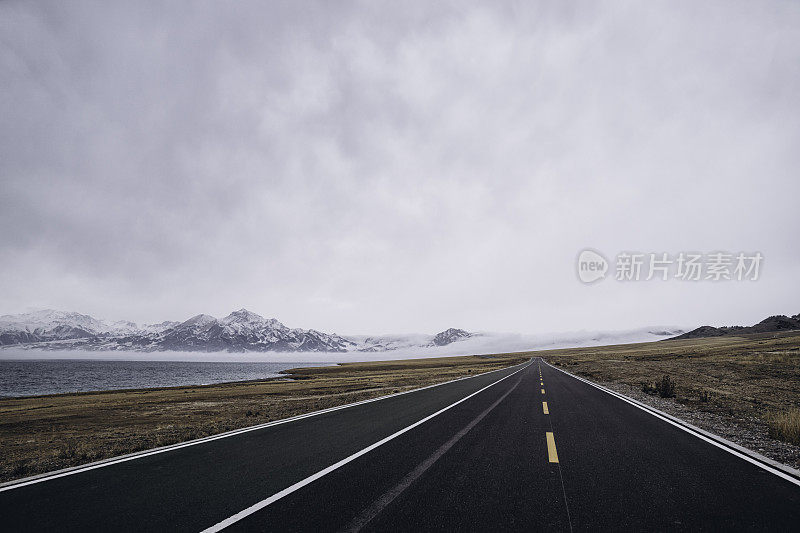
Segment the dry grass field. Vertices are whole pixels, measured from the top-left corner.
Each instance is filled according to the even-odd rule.
[[[287,379],[231,383],[203,386],[101,392],[0,399],[0,482],[137,451],[180,442],[339,405],[407,390],[518,364],[530,357],[522,354],[501,354],[493,356],[475,356],[344,364],[340,366],[288,370]]]

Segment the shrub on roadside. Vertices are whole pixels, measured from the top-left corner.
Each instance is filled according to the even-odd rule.
[[[656,384],[658,395],[663,398],[671,398],[676,396],[675,389],[675,382],[671,379],[669,375],[664,375],[661,380],[661,381]]]
[[[654,382],[642,382],[642,391],[647,394],[653,395],[657,395],[663,398],[672,398],[676,396],[675,389],[675,383],[669,375],[664,375],[660,381]]]

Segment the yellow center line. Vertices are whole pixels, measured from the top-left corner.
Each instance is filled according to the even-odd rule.
[[[546,432],[546,436],[548,451],[549,463],[557,463],[559,462],[556,449],[555,443],[554,436],[552,432]]]
[[[544,401],[543,403],[542,401],[543,409],[543,413],[546,415],[550,414],[549,413],[548,405],[546,401]]]
[[[543,394],[545,394],[545,390],[543,387],[541,390],[542,395]]]

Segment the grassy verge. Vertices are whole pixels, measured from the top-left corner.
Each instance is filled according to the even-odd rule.
[[[403,391],[514,365],[527,360],[528,356],[517,354],[500,354],[493,356],[473,356],[346,364],[334,367],[300,368],[288,371],[289,380],[270,380],[200,386],[100,392],[0,399],[0,481],[5,481],[133,452],[180,442],[309,412]]]
[[[767,417],[767,421],[769,425],[770,435],[774,438],[788,442],[793,444],[800,445],[800,409],[794,408],[780,412],[772,412]]]

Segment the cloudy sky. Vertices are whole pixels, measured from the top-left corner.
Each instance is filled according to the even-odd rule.
[[[101,318],[146,321],[183,319],[200,312],[221,316],[242,306],[290,325],[345,333],[434,332],[452,326],[475,330],[534,332],[626,328],[657,324],[682,325],[752,323],[772,313],[800,313],[800,3],[794,2],[296,2],[5,2],[0,12],[0,314],[41,307],[81,311]],[[759,281],[602,281],[586,286],[576,276],[576,255],[588,246],[613,259],[619,252],[760,251],[764,257]]]

